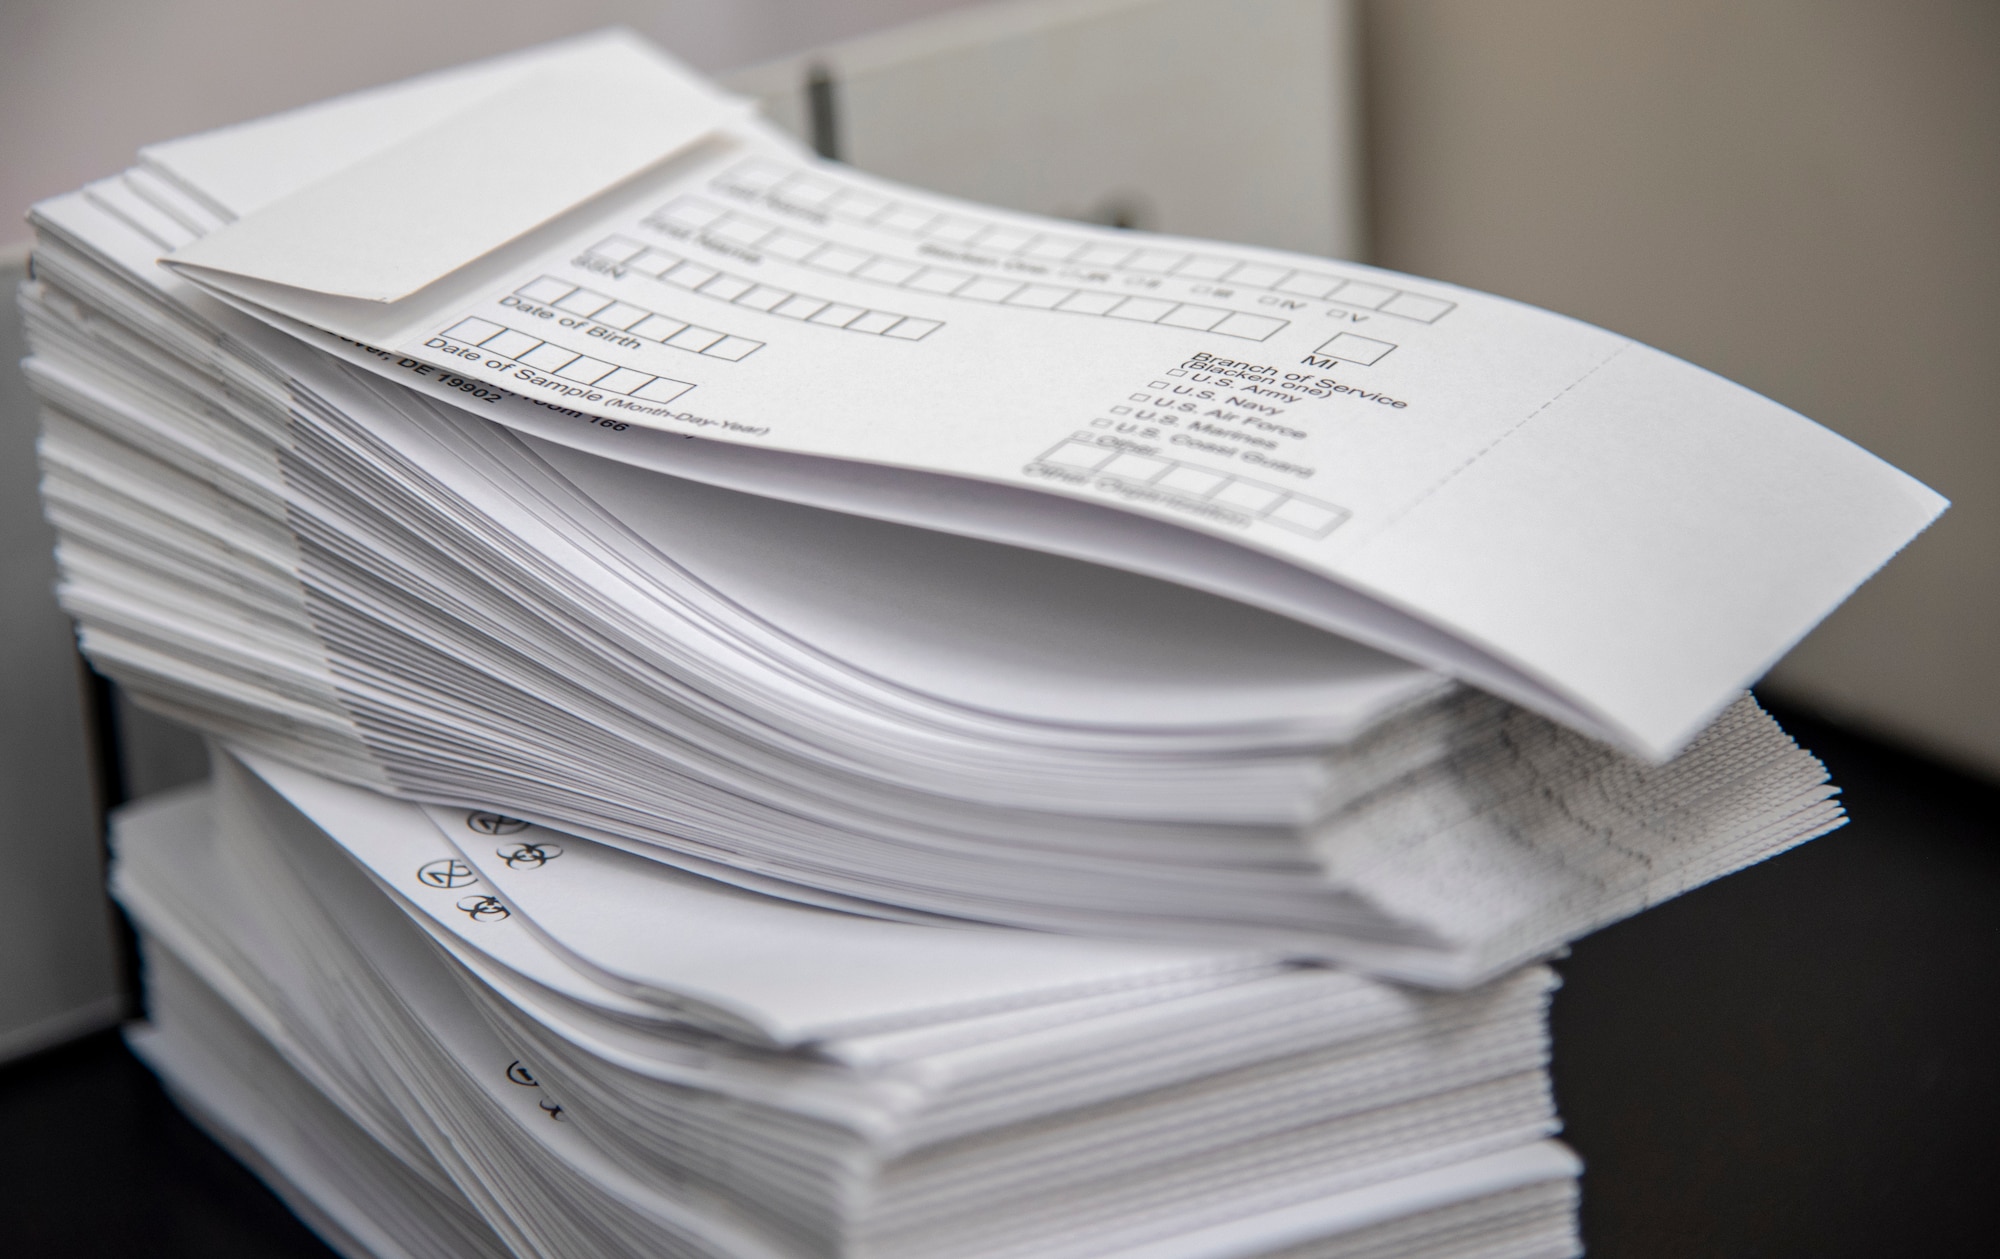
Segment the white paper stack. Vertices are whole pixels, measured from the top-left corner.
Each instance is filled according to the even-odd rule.
[[[1573,1253],[1574,1157],[1552,1142],[1544,1013],[1553,977],[1536,966],[1469,994],[1429,995],[1245,951],[883,922],[759,897],[489,813],[422,808],[218,749],[213,787],[132,808],[118,822],[115,890],[144,933],[153,1019],[134,1043],[209,1128],[252,1160],[328,1239],[354,1255],[1361,1256]]]
[[[36,207],[28,373],[45,404],[44,491],[84,651],[143,702],[224,739],[255,772],[223,765],[212,829],[193,800],[131,822],[120,885],[154,948],[158,1025],[144,1043],[166,1077],[362,1253],[1232,1254],[1567,1254],[1570,1164],[1544,1146],[1539,959],[1585,931],[1838,826],[1834,788],[1742,689],[1943,508],[1929,490],[1779,405],[1617,336],[1490,296],[1351,264],[1041,220],[892,185],[813,158],[656,52],[615,34],[555,46],[146,150],[133,170]],[[185,874],[202,862],[257,871],[235,885]]]

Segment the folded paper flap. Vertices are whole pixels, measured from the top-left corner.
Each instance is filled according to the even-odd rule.
[[[534,71],[415,134],[406,136],[170,255],[167,262],[259,279],[319,293],[387,303],[404,298],[748,115],[749,104],[716,92],[667,61],[621,41]]]
[[[267,117],[145,146],[140,150],[144,165],[217,209],[228,222],[247,216],[394,144],[424,132],[453,115],[513,85],[576,63],[635,55],[658,62],[666,58],[629,31],[612,28],[553,44],[505,55],[350,94]]]

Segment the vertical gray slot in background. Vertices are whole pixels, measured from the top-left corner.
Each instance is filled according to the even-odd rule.
[[[806,106],[810,125],[810,143],[816,155],[829,160],[840,160],[839,123],[835,80],[825,65],[814,63],[808,70],[805,87]]]

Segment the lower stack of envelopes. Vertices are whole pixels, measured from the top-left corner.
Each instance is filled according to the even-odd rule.
[[[262,1173],[327,1240],[351,1256],[1392,1256],[1554,1256],[1574,1253],[1575,1158],[1553,1141],[1545,1017],[1553,976],[1535,965],[1469,993],[1429,994],[1238,949],[1107,942],[1018,931],[895,924],[751,895],[492,813],[419,807],[220,748],[212,785],[128,809],[117,826],[114,887],[143,937],[152,1017],[133,1042],[193,1114]]]

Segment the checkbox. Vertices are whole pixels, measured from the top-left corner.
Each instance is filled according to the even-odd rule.
[[[1170,388],[1169,382],[1164,380],[1157,380],[1150,383],[1149,387],[1155,389],[1163,389]]]
[[[1183,464],[1178,465],[1156,483],[1162,487],[1178,490],[1199,497],[1205,497],[1230,479],[1221,474]]]
[[[1183,369],[1171,369],[1164,374],[1170,377],[1186,377],[1187,371]]]
[[[1075,290],[1052,285],[1030,284],[1005,299],[1007,304],[1040,309],[1054,309],[1075,294]]]
[[[1346,511],[1297,496],[1292,496],[1271,511],[1268,518],[1274,523],[1283,524],[1314,537],[1322,536],[1346,518]]]
[[[1099,471],[1142,482],[1149,482],[1171,470],[1175,465],[1169,461],[1128,451],[1119,453]]]
[[[645,250],[643,245],[628,238],[614,235],[592,247],[588,252],[612,262],[627,262]]]
[[[1128,406],[1114,406],[1110,408],[1110,413],[1116,415],[1131,414],[1132,408]]]
[[[885,337],[907,340],[921,340],[942,325],[941,321],[907,317],[883,333]]]
[[[1094,315],[1106,315],[1123,300],[1117,294],[1092,291],[1075,291],[1056,306],[1057,310]]]
[[[1251,315],[1238,312],[1230,315],[1214,326],[1213,331],[1229,336],[1258,341],[1265,340],[1288,324],[1287,320],[1264,316]]]
[[[1334,358],[1364,366],[1372,366],[1397,347],[1394,343],[1361,336],[1353,333],[1342,332],[1322,344],[1315,353],[1324,354]]]
[[[565,297],[576,290],[576,286],[567,282],[544,276],[517,289],[516,293],[535,302],[551,304]]]
[[[1282,492],[1255,483],[1232,478],[1229,483],[1213,496],[1215,501],[1256,513],[1261,513],[1278,503],[1283,496]]]
[[[903,317],[895,313],[870,310],[852,320],[844,326],[849,330],[871,334],[880,335],[899,322]]]
[[[1040,458],[1039,462],[1080,471],[1093,471],[1113,457],[1114,451],[1096,446],[1087,441],[1066,440]]]
[[[1381,307],[1384,312],[1431,323],[1454,308],[1455,303],[1408,293],[1401,293]]]
[[[486,341],[483,346],[489,353],[496,354],[509,359],[515,359],[543,344],[540,340],[519,331],[508,329],[497,336]]]
[[[1134,402],[1145,402],[1150,401],[1150,396],[1142,393],[1136,393],[1130,396],[1130,400]]]
[[[714,330],[691,325],[668,339],[665,344],[693,352],[699,353],[723,339],[724,334]]]
[[[487,340],[497,337],[504,331],[503,326],[486,320],[469,317],[460,321],[445,331],[444,336],[472,345],[483,345]]]
[[[608,392],[630,395],[655,380],[655,376],[629,368],[619,368],[596,382],[598,387]]]

